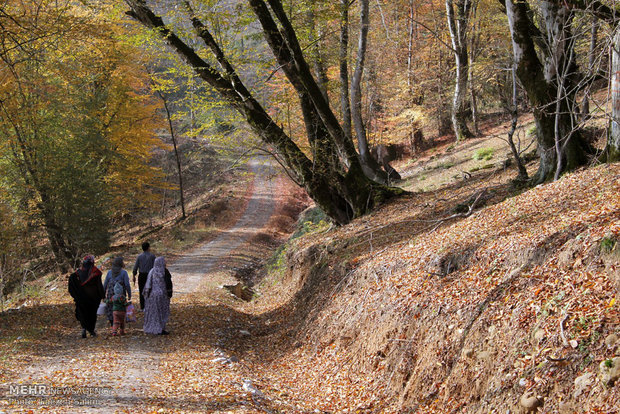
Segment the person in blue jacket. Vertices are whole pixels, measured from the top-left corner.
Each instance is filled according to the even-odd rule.
[[[106,302],[110,300],[114,294],[114,286],[118,283],[124,288],[124,292],[127,296],[127,300],[131,302],[131,287],[127,271],[123,269],[124,265],[123,258],[119,256],[114,259],[112,267],[108,272],[105,279],[103,287],[104,287]],[[113,326],[113,306],[107,306],[106,313],[111,326]]]

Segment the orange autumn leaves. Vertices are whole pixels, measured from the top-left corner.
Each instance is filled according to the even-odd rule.
[[[164,126],[157,102],[152,96],[146,62],[136,48],[124,40],[128,37],[128,29],[103,12],[70,2],[50,2],[46,0],[38,0],[31,2],[16,2],[6,5],[0,18],[0,144],[4,156],[0,160],[0,187],[6,190],[16,217],[21,220],[43,224],[57,259],[62,262],[81,251],[105,250],[111,219],[127,212],[144,209],[157,200],[157,189],[166,187],[163,172],[150,163],[155,150],[166,148],[157,135],[157,130]],[[83,228],[89,228],[95,236],[85,237]]]
[[[100,160],[104,165],[104,178],[116,214],[122,214],[134,208],[142,208],[158,198],[153,189],[170,187],[164,181],[164,173],[158,168],[150,165],[154,150],[169,148],[157,137],[157,131],[166,127],[161,114],[161,105],[152,94],[147,66],[150,62],[143,58],[137,48],[124,40],[128,36],[127,29],[96,16],[89,16],[89,34],[76,49],[72,41],[62,45],[72,49],[73,53],[63,55],[62,61],[63,71],[72,78],[90,77],[89,82],[80,91],[88,95],[94,105],[85,107],[80,116],[83,123],[92,123],[101,138],[102,146],[92,150],[100,152]]]

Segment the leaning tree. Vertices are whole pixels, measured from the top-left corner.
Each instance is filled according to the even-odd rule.
[[[194,30],[194,35],[203,42],[217,62],[218,67],[205,60],[185,41],[143,0],[125,0],[130,9],[127,14],[154,31],[195,71],[198,76],[216,90],[225,101],[239,112],[263,142],[274,148],[275,152],[297,183],[305,188],[309,195],[336,223],[344,224],[355,218],[368,212],[387,199],[404,191],[375,181],[365,172],[353,142],[344,131],[312,73],[292,24],[287,15],[280,0],[248,0],[249,5],[275,58],[278,65],[297,94],[305,126],[305,132],[310,148],[310,155],[305,154],[287,133],[280,127],[248,89],[223,49],[197,14],[189,1],[183,3]]]

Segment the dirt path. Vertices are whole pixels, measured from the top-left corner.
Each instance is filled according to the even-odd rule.
[[[231,269],[241,267],[257,260],[248,245],[251,238],[261,231],[275,211],[275,186],[272,179],[274,167],[262,159],[255,159],[250,162],[250,171],[255,174],[252,194],[244,213],[234,226],[224,231],[212,241],[180,257],[168,266],[173,278],[175,294],[172,303],[172,314],[168,329],[172,332],[169,337],[144,335],[141,331],[142,314],[138,314],[138,322],[129,327],[127,335],[121,338],[111,337],[107,334],[107,321],[99,319],[98,325],[99,336],[85,340],[68,338],[45,354],[36,356],[32,364],[25,365],[18,383],[29,384],[42,384],[73,392],[69,400],[45,397],[43,401],[32,396],[20,399],[33,405],[26,407],[12,406],[10,412],[73,412],[77,413],[142,412],[153,412],[153,402],[162,401],[162,391],[154,387],[166,370],[166,355],[170,352],[178,352],[175,335],[193,337],[192,327],[179,320],[182,313],[187,319],[193,307],[209,306],[208,303],[196,303],[195,293],[213,290],[215,296],[224,294],[214,291],[225,282],[231,280]],[[215,371],[214,377],[227,375],[231,368],[216,361],[207,361]],[[211,348],[214,358],[224,355],[219,349]],[[218,337],[218,332],[200,333]],[[5,406],[0,398],[0,414]],[[13,400],[12,405],[19,399],[7,393]],[[245,393],[239,383],[239,394]],[[81,391],[76,387],[90,387]],[[215,325],[222,321],[210,321]]]
[[[253,185],[253,192],[244,213],[234,226],[224,231],[215,239],[181,257],[169,266],[175,288],[175,294],[185,294],[195,292],[205,280],[205,276],[218,268],[230,269],[251,264],[254,258],[237,253],[233,256],[232,252],[238,251],[241,246],[262,229],[269,220],[275,209],[274,192],[274,184],[270,177],[273,173],[273,168],[262,159],[255,159],[249,162],[251,172],[255,174]]]

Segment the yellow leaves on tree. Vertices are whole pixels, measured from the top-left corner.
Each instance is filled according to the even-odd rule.
[[[95,150],[101,153],[108,193],[112,198],[112,203],[116,214],[122,214],[132,209],[145,207],[158,197],[153,189],[171,187],[164,180],[164,173],[158,168],[150,164],[155,149],[169,149],[157,136],[157,131],[165,127],[159,103],[151,91],[150,76],[146,68],[148,62],[135,58],[141,55],[136,47],[123,40],[127,37],[126,29],[117,25],[105,24],[97,24],[91,29],[92,39],[70,57],[65,70],[74,72],[77,77],[86,74],[92,77],[90,87],[86,92],[93,94],[93,101],[103,100],[83,115],[96,124],[102,139],[103,147]]]
[[[108,167],[105,179],[109,186],[109,190],[114,199],[114,204],[122,213],[132,208],[144,207],[156,199],[157,195],[151,191],[155,188],[170,188],[169,184],[165,183],[163,171],[149,163],[155,149],[170,149],[156,135],[157,130],[166,127],[160,111],[161,105],[150,92],[149,77],[144,66],[133,62],[130,56],[123,56],[118,61],[115,69],[111,74],[111,88],[105,113],[101,114],[102,124],[108,145],[113,152],[113,156],[107,159]]]
[[[79,7],[54,7],[44,1],[40,5],[45,11],[50,25],[54,21],[59,22],[59,28],[55,33],[52,27],[39,24],[30,28],[35,34],[29,44],[30,48],[42,57],[36,69],[39,74],[30,80],[39,83],[33,93],[36,104],[29,109],[52,112],[55,105],[52,98],[61,96],[74,111],[62,114],[63,121],[78,127],[64,137],[53,137],[60,140],[72,140],[76,134],[85,133],[99,135],[84,141],[87,148],[82,149],[99,155],[105,181],[112,196],[115,213],[122,213],[132,207],[141,207],[154,197],[152,189],[166,187],[161,169],[148,165],[156,148],[167,148],[156,135],[157,129],[165,127],[157,102],[150,91],[148,74],[145,67],[148,62],[135,59],[140,55],[135,48],[123,41],[127,30],[119,25],[111,23],[96,11]],[[7,75],[1,87],[15,90],[17,79]],[[28,14],[27,5],[22,5],[24,15]],[[16,113],[23,108],[15,107]],[[33,72],[30,68],[21,69]]]
[[[153,189],[165,186],[162,171],[149,164],[155,150],[164,147],[155,134],[163,125],[156,104],[149,87],[149,76],[144,68],[148,62],[138,60],[139,52],[123,40],[127,35],[125,27],[115,23],[101,12],[73,2],[50,2],[46,0],[36,0],[31,2],[10,3],[0,16],[0,147],[8,149],[0,160],[0,186],[7,188],[24,215],[45,228],[52,248],[59,262],[70,262],[82,251],[104,250],[109,242],[110,219],[133,209],[143,207],[155,197]]]

